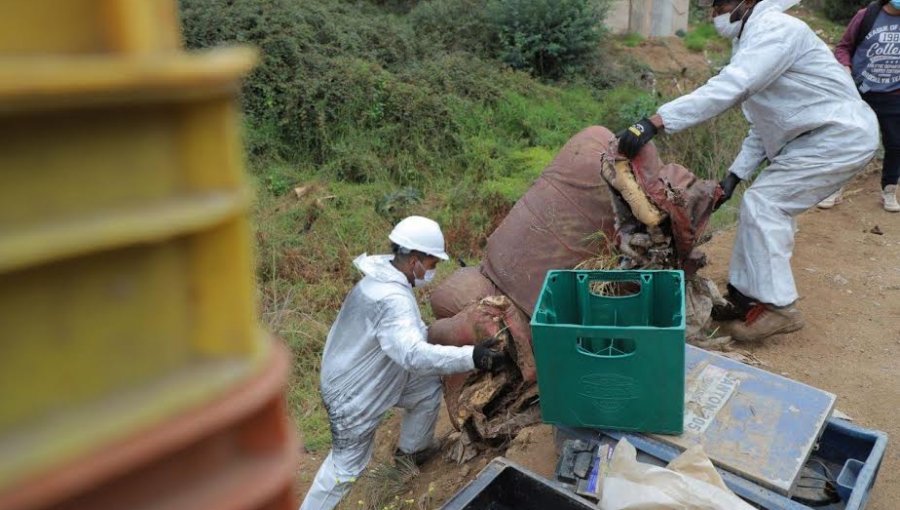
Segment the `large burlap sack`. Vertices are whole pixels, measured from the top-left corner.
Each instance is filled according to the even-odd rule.
[[[601,176],[602,158],[615,140],[614,134],[605,128],[594,125],[573,136],[488,239],[483,266],[484,273],[529,316],[533,313],[534,306],[548,269],[569,269],[586,259],[596,256],[602,249],[591,237],[602,231],[611,241],[615,234],[615,220],[609,190]],[[648,146],[647,151],[655,152],[655,148]]]
[[[716,181],[697,178],[691,171],[677,164],[668,164],[663,166],[641,159],[633,162],[634,175],[651,202],[668,214],[671,222],[671,230],[677,261],[677,267],[683,269],[689,278],[706,262],[702,256],[694,251],[695,247],[705,231],[712,214],[715,203],[721,198],[723,191]],[[654,157],[653,161],[659,160]]]
[[[469,305],[487,296],[499,294],[497,287],[487,278],[482,274],[480,266],[461,268],[445,279],[434,289],[430,296],[430,303],[432,311],[436,319],[442,319],[452,317]]]
[[[474,374],[474,378],[482,380],[489,378],[488,386],[495,381],[502,386],[514,386],[520,389],[528,388],[536,383],[536,367],[531,345],[531,333],[528,317],[503,295],[486,297],[470,304],[452,317],[435,321],[428,329],[428,342],[442,345],[470,345],[487,338],[497,338],[501,340],[500,348],[508,352],[514,364],[504,371],[506,378],[501,382],[491,379],[490,374]],[[495,416],[483,414],[481,408],[473,411],[469,401],[462,393],[466,384],[473,376],[464,372],[443,377],[445,400],[451,421],[458,430],[469,417],[490,421]]]

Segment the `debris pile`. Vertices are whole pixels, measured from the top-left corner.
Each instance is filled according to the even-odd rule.
[[[701,339],[709,323],[712,306],[722,299],[713,283],[695,274],[707,261],[695,247],[700,244],[714,205],[722,193],[715,182],[697,179],[690,171],[677,165],[663,165],[651,143],[632,162],[616,159],[614,134],[596,125],[574,135],[488,239],[484,258],[480,266],[460,269],[436,288],[430,299],[436,320],[429,330],[429,342],[447,345],[468,345],[489,337],[498,338],[515,363],[499,373],[461,374],[444,378],[445,398],[451,421],[458,431],[453,437],[446,455],[459,463],[471,459],[480,449],[505,446],[522,429],[540,421],[536,377],[529,322],[547,270],[580,267],[598,267],[590,261],[604,259],[600,267],[633,268],[651,269],[682,268],[687,276],[687,314],[689,338]]]

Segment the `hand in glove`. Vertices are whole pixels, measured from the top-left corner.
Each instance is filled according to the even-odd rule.
[[[508,361],[508,356],[505,352],[497,351],[492,349],[499,341],[495,338],[490,338],[481,341],[474,346],[473,355],[473,359],[475,367],[480,370],[495,371],[503,367]]]
[[[733,173],[729,173],[719,184],[723,191],[723,195],[715,205],[713,210],[717,210],[723,204],[731,198],[737,185],[741,182],[741,179]]]
[[[618,153],[630,159],[636,156],[643,146],[647,144],[658,132],[656,127],[649,119],[645,118],[617,134],[618,144]]]

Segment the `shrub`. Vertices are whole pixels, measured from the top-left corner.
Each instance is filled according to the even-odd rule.
[[[847,23],[856,13],[860,9],[869,3],[867,0],[822,0],[822,10],[826,17],[833,21],[841,23]]]
[[[489,22],[486,10],[487,0],[431,0],[418,4],[409,14],[409,19],[417,34],[443,48],[453,51],[465,51],[488,57],[493,56],[496,50],[497,42],[492,24]]]
[[[599,42],[603,34],[602,22],[606,12],[605,3],[598,0],[491,0],[488,6],[488,15],[498,34],[500,58],[515,69],[527,70],[540,77],[554,79],[562,76],[573,67],[578,67],[588,58],[596,53]]]

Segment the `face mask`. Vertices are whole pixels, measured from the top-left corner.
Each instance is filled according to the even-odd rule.
[[[890,0],[890,5],[894,8],[900,10],[900,0]]]
[[[423,265],[420,262],[416,261],[416,263],[424,272],[423,278],[420,278],[415,276],[416,271],[414,269],[414,287],[422,287],[432,282],[436,273],[436,269],[425,270]]]
[[[728,39],[734,39],[739,35],[743,24],[743,19],[733,22],[729,21],[732,15],[743,3],[743,0],[733,11],[716,16],[713,20],[714,27],[719,34],[721,36]]]

